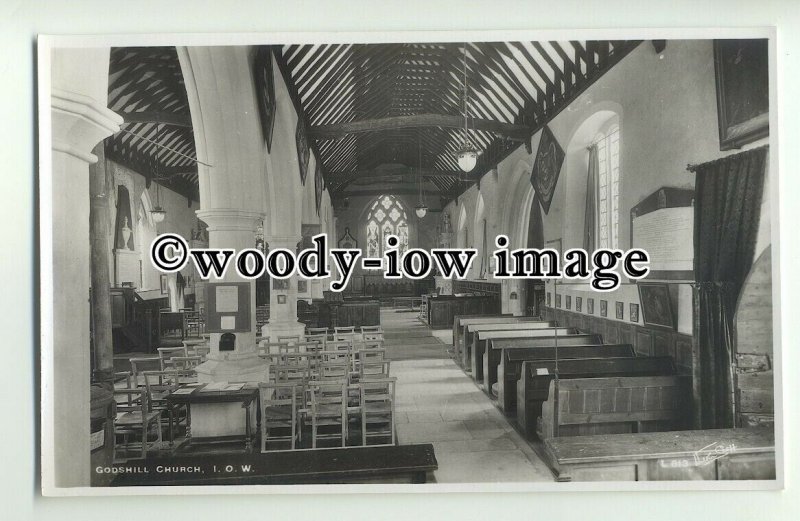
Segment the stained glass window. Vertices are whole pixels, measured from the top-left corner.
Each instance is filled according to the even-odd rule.
[[[366,220],[366,255],[373,258],[382,256],[383,252],[386,247],[386,235],[396,235],[399,240],[399,248],[401,255],[409,248],[409,231],[407,221],[407,214],[405,208],[401,202],[393,196],[387,195],[382,195],[375,200],[369,209]]]

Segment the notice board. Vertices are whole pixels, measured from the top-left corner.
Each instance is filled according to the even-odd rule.
[[[206,331],[210,333],[241,332],[251,331],[251,305],[250,294],[251,282],[218,282],[216,283],[208,283],[206,287]]]

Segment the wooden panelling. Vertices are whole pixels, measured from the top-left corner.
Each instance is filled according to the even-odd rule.
[[[557,321],[561,327],[577,327],[588,333],[599,333],[603,335],[603,341],[608,344],[625,343],[633,344],[637,356],[669,356],[674,359],[680,374],[690,374],[692,365],[691,360],[692,337],[678,332],[652,328],[590,315],[586,315],[570,311],[544,307],[544,318]],[[739,364],[740,368],[746,366],[756,368],[768,367],[769,361],[764,356],[744,355]]]
[[[736,350],[735,357],[736,369],[735,388],[737,420],[737,426],[768,425],[774,423],[774,394],[772,365],[773,343],[771,253],[769,247],[754,264],[742,289],[736,314],[735,325]]]

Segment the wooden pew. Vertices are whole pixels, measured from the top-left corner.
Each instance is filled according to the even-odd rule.
[[[472,323],[472,320],[468,320],[463,325],[463,329],[460,336],[461,346],[461,366],[465,371],[472,372],[472,350],[473,338],[475,331],[489,324],[520,324],[518,323],[530,324],[530,329],[540,329],[548,327],[555,327],[558,323],[554,321],[530,320],[535,317],[507,317],[496,319],[490,322],[478,322]]]
[[[560,381],[577,378],[599,378],[617,376],[667,376],[676,374],[672,357],[666,357],[631,357],[609,358],[574,359],[523,362],[517,386],[517,422],[524,434],[529,437],[535,434],[537,417],[541,416],[542,406],[549,396],[550,381],[554,378],[557,363]]]
[[[576,328],[550,328],[544,329],[540,328],[529,330],[495,331],[477,331],[473,338],[472,376],[476,381],[482,383],[485,377],[484,372],[485,363],[484,354],[490,340],[501,339],[519,338],[532,340],[531,347],[546,346],[554,343],[555,330],[558,329],[558,339],[559,345],[602,344],[602,336],[591,334],[578,334]],[[496,373],[493,378],[496,380]]]
[[[638,433],[549,438],[544,443],[545,453],[558,481],[654,481],[677,480],[772,480],[776,479],[774,432],[770,427]]]
[[[466,324],[461,338],[463,346],[463,368],[470,373],[473,370],[474,360],[473,348],[475,343],[475,333],[484,330],[488,331],[504,329],[511,330],[529,330],[551,328],[556,326],[556,322],[552,321],[524,320],[515,320],[507,322],[493,323]],[[478,366],[482,363],[480,358],[478,358]],[[517,319],[526,317],[511,317]]]
[[[473,314],[495,314],[499,312],[499,296],[495,295],[470,295],[460,296],[442,295],[440,296],[432,296],[427,299],[427,308],[426,319],[429,326],[434,329],[452,327],[454,316],[458,315]]]
[[[543,403],[541,416],[537,422],[537,433],[541,439],[564,436],[681,430],[687,427],[691,405],[691,379],[687,376],[648,376],[564,379],[559,381],[551,380],[547,400]]]
[[[502,349],[500,363],[497,368],[497,406],[507,415],[516,415],[516,392],[517,382],[524,361],[554,360],[556,355],[556,346],[541,347],[536,349],[525,349],[529,343],[524,339],[500,339],[491,341],[491,349]],[[632,344],[595,344],[591,345],[566,346],[558,345],[558,359],[596,358],[619,357],[634,357],[635,353]]]
[[[473,323],[489,323],[494,319],[518,318],[513,316],[510,314],[495,314],[493,315],[455,315],[453,321],[453,355],[457,364],[462,365],[462,360],[463,345],[462,340],[462,330],[465,324],[474,319],[478,321]],[[489,320],[489,322],[481,322],[484,320]]]
[[[498,380],[498,368],[503,349],[493,349],[492,347],[494,340],[507,340],[514,339],[505,335],[505,331],[497,333],[504,333],[496,338],[494,338],[493,332],[487,331],[480,332],[480,337],[485,339],[482,346],[482,366],[483,386],[486,393],[491,398],[496,397],[492,391],[492,387]],[[537,336],[537,343],[533,345],[524,347],[520,344],[517,349],[534,349],[548,345],[564,345],[561,342],[565,335],[576,335],[581,334],[577,328],[553,328],[545,331],[552,331],[552,335],[543,335]],[[595,335],[595,337],[584,342],[580,342],[577,344],[596,345],[603,344],[601,335]],[[546,343],[538,342],[539,337],[547,337],[552,340]],[[573,343],[570,345],[578,345]]]

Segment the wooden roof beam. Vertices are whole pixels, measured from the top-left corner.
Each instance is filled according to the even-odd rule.
[[[158,123],[181,127],[192,128],[192,124],[190,115],[163,112],[143,111],[137,112],[123,112],[120,114],[124,119],[126,123]]]
[[[400,116],[312,127],[309,133],[314,139],[338,139],[353,133],[359,133],[425,127],[462,128],[464,124],[463,116],[438,114],[419,114],[411,116]],[[508,137],[513,140],[521,140],[530,135],[533,130],[529,127],[484,119],[470,118],[470,128],[490,132]]]

